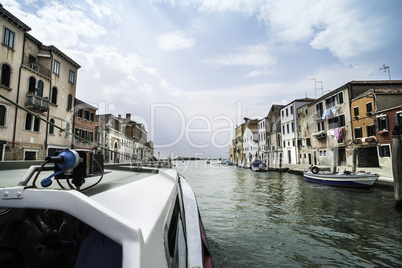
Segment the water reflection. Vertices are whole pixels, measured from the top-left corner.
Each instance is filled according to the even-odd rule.
[[[224,166],[203,166],[201,161],[190,163],[186,166],[178,164],[178,168],[189,181],[196,193],[216,267],[314,267],[318,266],[397,267],[402,266],[402,215],[393,209],[393,192],[376,189],[368,190],[349,190],[336,188],[305,182],[301,176],[284,173],[256,173],[250,170]]]

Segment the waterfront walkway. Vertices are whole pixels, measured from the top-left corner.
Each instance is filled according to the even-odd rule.
[[[379,179],[377,181],[374,185],[375,186],[384,186],[393,187],[394,183],[392,169],[374,168],[356,168],[356,171],[362,170],[367,172],[376,173],[380,175]],[[308,170],[309,166],[308,164],[296,164],[292,165],[290,164],[283,165],[283,167],[289,168],[289,173],[303,174],[303,171]],[[350,171],[353,169],[350,167],[342,166],[338,166],[337,169],[342,172],[342,171],[346,170]]]

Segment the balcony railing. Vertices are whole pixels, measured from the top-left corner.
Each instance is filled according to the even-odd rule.
[[[30,62],[28,57],[24,57],[24,60],[23,65],[28,68],[46,77],[49,77],[50,79],[50,75],[51,73],[49,69],[35,62]]]
[[[46,98],[41,97],[36,95],[28,94],[27,95],[26,102],[25,104],[26,108],[29,108],[42,111],[48,111],[49,109],[49,100]]]

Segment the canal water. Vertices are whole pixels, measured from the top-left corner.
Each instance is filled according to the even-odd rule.
[[[210,249],[212,253],[215,267],[320,267],[324,266],[341,267],[402,267],[402,213],[394,209],[394,199],[392,189],[349,190],[305,182],[302,176],[287,173],[269,172],[258,173],[247,169],[219,165],[215,162],[208,164],[204,161],[186,161],[175,163],[179,172],[187,179],[195,191],[206,231]]]

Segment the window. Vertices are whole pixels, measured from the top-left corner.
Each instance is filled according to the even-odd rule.
[[[77,116],[78,118],[82,118],[83,116],[83,110],[80,108],[78,108],[77,111]]]
[[[343,92],[341,92],[338,94],[338,98],[339,104],[343,104],[344,103],[343,96]]]
[[[25,151],[24,154],[24,160],[36,160],[36,152],[34,151]]]
[[[372,104],[373,103],[369,102],[367,103],[366,104],[366,112],[368,113],[372,113]]]
[[[23,129],[27,130],[31,130],[32,124],[32,115],[28,113],[26,115],[25,124],[25,128]]]
[[[75,75],[74,71],[70,70],[69,75],[69,81],[68,79],[69,82],[74,84],[75,79]]]
[[[310,138],[307,138],[306,141],[307,146],[311,146],[311,143]]]
[[[289,133],[289,124],[286,125],[287,133]]]
[[[39,132],[40,130],[40,119],[36,117],[34,117],[34,126],[33,131]]]
[[[11,70],[10,66],[6,64],[2,64],[1,69],[1,80],[0,84],[6,87],[10,87],[11,75]]]
[[[3,44],[8,47],[12,49],[14,48],[14,40],[15,34],[7,28],[6,29],[5,27],[4,32]]]
[[[289,115],[288,110],[288,108],[286,108],[286,116],[288,116]]]
[[[282,126],[283,134],[285,134],[285,126],[284,125]]]
[[[334,95],[330,97],[325,100],[326,108],[327,109],[328,109],[337,105],[343,103],[343,92],[339,92],[341,93]]]
[[[294,111],[293,110],[293,106],[291,106],[290,108],[290,112],[293,116]]]
[[[395,125],[402,125],[402,112],[399,112],[395,114]]]
[[[40,131],[40,119],[35,116],[36,117],[32,116],[29,112],[28,114],[27,112],[25,122],[25,127],[24,129],[26,130],[38,132]]]
[[[36,95],[42,97],[43,97],[43,91],[44,85],[43,81],[39,80],[37,84]]]
[[[360,128],[355,128],[354,133],[355,131],[355,138],[357,139],[358,138],[362,138],[363,137],[362,132],[362,128],[358,127]]]
[[[4,126],[2,127],[6,126],[6,122],[7,110],[5,106],[4,105],[0,105],[0,126]]]
[[[70,125],[69,123],[66,123],[66,128],[65,129],[66,131],[65,136],[66,138],[69,137]]]
[[[292,134],[294,131],[294,123],[292,121],[291,126]]]
[[[391,155],[390,146],[388,145],[380,145],[382,146],[378,146],[379,156],[382,157],[390,157]]]
[[[52,88],[51,97],[51,103],[56,105],[57,103],[57,97],[58,91],[56,87],[54,87]]]
[[[282,118],[284,118],[284,111],[282,109]]]
[[[49,134],[54,134],[54,126],[53,126],[55,123],[55,121],[52,117],[50,120],[51,125],[50,123],[49,126]]]
[[[367,136],[369,137],[371,136],[375,136],[375,125],[370,125],[366,127],[367,132]]]
[[[53,72],[58,75],[59,75],[60,69],[60,62],[59,62],[56,60],[54,60],[54,65]]]
[[[359,107],[354,107],[354,116],[357,117],[359,116]]]
[[[67,110],[71,110],[72,108],[72,95],[70,94],[68,95],[67,106]]]
[[[328,129],[331,129],[345,126],[345,115],[340,115],[340,116],[329,119],[328,120]]]
[[[297,145],[298,147],[302,147],[302,139],[298,139],[297,141]]]
[[[84,119],[89,120],[89,111],[85,110],[84,113]]]
[[[388,130],[389,128],[388,118],[385,114],[385,116],[377,117],[376,120],[376,127],[377,129],[375,130],[379,131]]]
[[[276,124],[273,122],[271,125],[271,132],[277,131],[276,130]]]
[[[316,103],[316,107],[317,117],[320,118],[321,118],[323,113],[323,103],[321,102],[317,104]]]
[[[36,86],[36,81],[35,77],[30,77],[29,80],[28,93],[31,94],[35,94]]]
[[[92,121],[93,123],[94,119],[94,114],[92,111],[90,114],[90,121]]]
[[[308,115],[308,109],[306,109],[305,112],[306,115]]]

